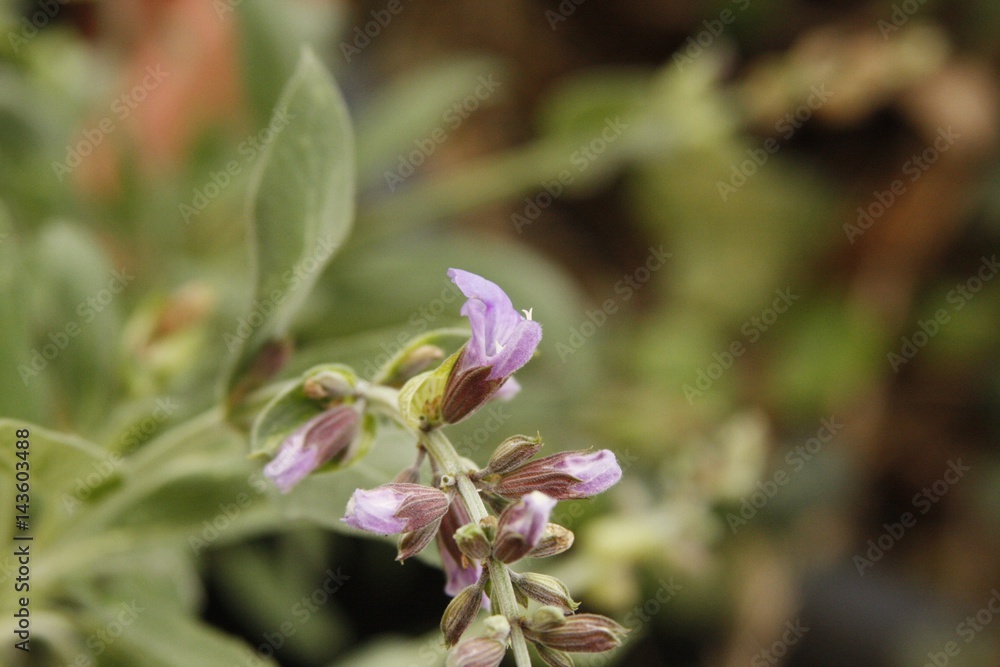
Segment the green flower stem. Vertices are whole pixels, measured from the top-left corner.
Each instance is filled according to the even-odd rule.
[[[447,437],[435,428],[428,432],[419,432],[418,436],[421,443],[429,454],[445,472],[455,477],[458,491],[466,505],[473,521],[478,522],[489,515],[487,510],[467,471],[461,469],[460,457]],[[518,606],[507,566],[490,557],[487,562],[493,587],[494,598],[502,613],[511,623],[511,644],[517,667],[531,667],[531,661],[521,627],[516,621],[519,615]]]

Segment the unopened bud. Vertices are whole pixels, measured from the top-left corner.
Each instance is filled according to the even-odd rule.
[[[521,435],[516,435],[505,440],[497,447],[490,459],[483,474],[502,474],[514,470],[532,458],[542,447],[541,438],[531,438]]]
[[[592,653],[602,652],[617,648],[628,631],[616,622],[606,617],[594,614],[579,614],[564,618],[565,622],[557,627],[540,631],[530,630],[532,640],[538,643],[560,651]]]
[[[565,527],[552,523],[548,523],[542,536],[535,548],[528,552],[527,557],[532,558],[541,558],[556,555],[569,549],[572,545],[574,541],[574,533]]]
[[[485,532],[481,526],[475,523],[470,523],[457,530],[453,535],[458,547],[465,556],[472,560],[481,560],[486,558],[491,554],[492,547],[488,538]]]
[[[503,511],[500,517],[493,552],[495,557],[502,562],[511,563],[523,557],[537,545],[545,530],[550,513],[556,504],[555,500],[538,491],[526,495],[518,502],[511,505]]]
[[[436,536],[440,527],[441,519],[439,519],[417,530],[404,533],[400,536],[398,543],[398,551],[396,559],[401,562],[421,552]]]
[[[504,643],[487,637],[480,637],[464,642],[450,652],[445,663],[446,667],[498,667],[502,661],[506,652],[506,647]]]
[[[455,596],[446,609],[441,622],[441,629],[445,639],[445,645],[449,648],[457,643],[465,631],[476,617],[481,607],[485,577],[481,577],[478,582],[465,588]]]
[[[484,620],[484,626],[487,636],[499,641],[506,643],[511,631],[510,621],[504,615],[493,615]]]
[[[391,377],[387,378],[384,384],[396,387],[402,386],[406,381],[424,371],[445,357],[444,351],[438,346],[426,344],[415,348],[407,353],[393,366]]]
[[[571,656],[561,651],[556,650],[542,644],[535,644],[535,648],[539,656],[548,667],[574,667],[574,662]]]
[[[302,386],[304,395],[309,398],[315,400],[321,400],[333,398],[341,398],[353,394],[355,387],[355,379],[351,371],[327,367],[305,378]]]
[[[569,591],[565,584],[555,577],[537,573],[524,573],[526,574],[513,576],[513,584],[515,588],[520,590],[524,595],[545,605],[560,607],[567,612],[573,612],[579,607],[579,603],[573,600]]]
[[[549,605],[545,605],[536,610],[527,624],[526,631],[537,634],[543,632],[562,626],[566,621],[566,617],[562,609]]]

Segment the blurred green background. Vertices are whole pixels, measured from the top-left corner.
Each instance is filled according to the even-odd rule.
[[[304,45],[311,45],[336,78],[354,121],[357,202],[354,227],[293,321],[294,352],[282,378],[326,362],[346,362],[367,378],[399,345],[431,329],[462,324],[447,267],[470,269],[500,284],[545,327],[540,356],[520,374],[521,396],[452,429],[461,452],[482,463],[503,436],[541,431],[550,450],[611,447],[625,470],[624,481],[598,500],[560,505],[556,519],[578,535],[573,550],[545,565],[593,610],[635,628],[624,648],[583,665],[1000,665],[1000,479],[1000,280],[1000,162],[998,158],[1000,7],[985,0],[638,2],[516,0],[496,6],[472,2],[213,0],[4,2],[0,2],[0,409],[3,536],[13,535],[14,431],[23,420],[33,424],[32,660],[12,648],[15,558],[3,559],[4,664],[418,667],[444,664],[437,624],[447,600],[433,563],[394,564],[392,545],[345,534],[338,520],[351,490],[411,463],[406,439],[383,437],[363,471],[319,475],[285,498],[276,495],[247,455],[247,435],[213,413],[232,335],[252,300],[246,224],[251,173],[277,122],[271,113]]]

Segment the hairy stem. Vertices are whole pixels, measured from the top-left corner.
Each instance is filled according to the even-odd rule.
[[[473,521],[478,522],[489,515],[478,491],[469,476],[469,471],[461,469],[460,457],[447,437],[436,429],[429,432],[419,432],[419,439],[429,454],[445,472],[455,476],[458,491],[466,505]],[[517,667],[532,667],[525,639],[517,619],[519,615],[518,606],[507,567],[490,557],[487,562],[493,587],[494,598],[501,614],[509,619],[511,626],[511,645]]]

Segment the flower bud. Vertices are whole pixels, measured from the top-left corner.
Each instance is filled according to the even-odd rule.
[[[445,356],[444,351],[436,345],[424,344],[411,350],[401,357],[391,370],[391,374],[384,383],[389,386],[400,387],[411,378],[428,369],[437,362],[441,361]]]
[[[537,545],[526,556],[530,558],[541,558],[559,554],[569,549],[572,545],[574,541],[574,536],[573,532],[566,528],[557,524],[549,523]]]
[[[542,644],[535,644],[535,648],[542,661],[549,667],[574,667],[574,662],[571,656],[561,651],[556,650]]]
[[[601,493],[619,481],[622,471],[610,449],[591,453],[584,451],[563,452],[532,461],[501,477],[492,490],[505,497],[514,498],[533,490],[539,490],[558,500],[582,499]]]
[[[401,562],[421,552],[436,536],[440,528],[441,520],[438,519],[417,530],[403,533],[400,537],[397,546],[397,555],[396,560]]]
[[[502,474],[515,469],[533,457],[543,445],[540,438],[531,438],[521,435],[517,435],[504,440],[493,453],[483,475],[494,474]]]
[[[491,638],[506,644],[511,632],[511,628],[509,620],[504,615],[491,615],[484,622],[484,628],[487,636]]]
[[[536,573],[527,573],[520,575],[512,574],[513,586],[525,595],[545,605],[560,607],[567,612],[573,612],[579,607],[579,603],[573,600],[569,591],[564,583],[552,576]]]
[[[445,639],[446,646],[450,647],[456,644],[468,627],[476,617],[482,605],[483,590],[488,571],[484,569],[484,573],[476,583],[465,588],[454,597],[444,612],[441,623],[441,629]]]
[[[564,613],[560,608],[549,605],[541,607],[535,611],[525,628],[526,632],[534,633],[535,634],[553,629],[562,626],[566,621],[566,617]]]
[[[539,631],[531,630],[532,640],[557,650],[573,653],[583,652],[590,653],[602,652],[617,648],[628,631],[616,622],[606,617],[594,614],[579,614],[564,618],[565,622],[557,627]]]
[[[354,528],[382,534],[415,531],[441,519],[448,510],[450,502],[448,496],[437,488],[417,484],[389,483],[371,490],[356,490],[349,501],[343,521]]]
[[[446,667],[499,667],[506,653],[506,647],[504,643],[487,637],[480,637],[461,643],[450,652],[445,663]]]
[[[556,504],[556,500],[547,496],[543,493],[536,491],[526,495],[518,502],[507,507],[500,516],[493,552],[495,557],[502,562],[511,563],[523,557],[537,545],[545,530],[550,513]]]
[[[462,554],[472,560],[481,560],[486,558],[490,555],[492,548],[489,540],[485,532],[481,526],[475,523],[469,523],[457,530],[454,534],[454,538],[457,545]]]
[[[341,398],[354,394],[356,378],[351,370],[331,365],[327,365],[320,370],[304,378],[302,388],[304,395],[312,400],[324,400],[334,398]]]
[[[293,432],[280,444],[276,455],[263,469],[264,475],[272,480],[282,492],[286,493],[313,471],[334,459],[346,460],[352,457],[354,445],[358,440],[358,423],[361,415],[353,406],[341,405],[325,411],[314,417]]]

